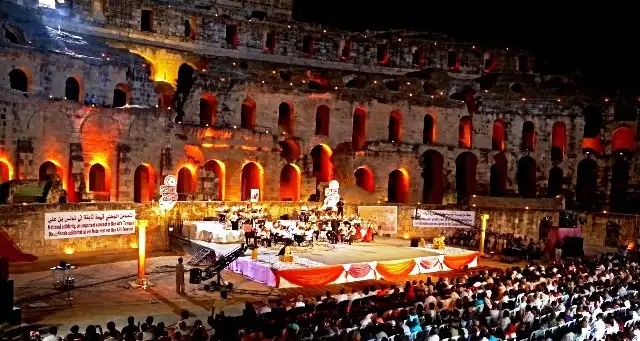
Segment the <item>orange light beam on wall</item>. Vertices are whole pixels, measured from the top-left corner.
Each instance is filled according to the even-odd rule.
[[[148,220],[137,220],[136,224],[138,227],[138,281],[137,279],[139,285],[145,285],[146,271],[145,272],[146,266],[146,229],[148,224]]]
[[[9,179],[14,179],[14,168],[12,163],[5,157],[0,157],[0,162],[4,163],[7,166]]]

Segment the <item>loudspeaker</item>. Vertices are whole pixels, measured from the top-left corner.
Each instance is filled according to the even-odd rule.
[[[415,247],[415,248],[419,247],[419,245],[420,239],[418,238],[411,238],[410,245],[410,247]]]
[[[200,284],[202,280],[202,269],[198,268],[191,268],[189,272],[189,283],[192,284]]]
[[[8,319],[13,309],[14,301],[14,280],[4,280],[0,282],[0,317],[5,317]]]
[[[21,308],[17,307],[13,307],[9,317],[8,316],[8,321],[10,325],[17,326],[22,324],[22,319]]]
[[[563,248],[562,246],[563,254],[562,252],[563,257],[574,258],[579,258],[584,256],[584,242],[582,237],[567,237],[564,239]]]

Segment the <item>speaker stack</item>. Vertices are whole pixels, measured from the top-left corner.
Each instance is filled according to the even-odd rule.
[[[21,322],[21,312],[19,308],[14,308],[14,281],[8,279],[8,260],[0,258],[0,324],[4,323],[8,323],[12,325],[19,325]]]

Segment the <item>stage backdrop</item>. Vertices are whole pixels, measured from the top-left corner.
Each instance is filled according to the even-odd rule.
[[[414,211],[413,224],[414,227],[450,228],[469,228],[475,225],[475,211],[459,211],[437,210],[430,210],[418,209]]]
[[[358,206],[358,214],[362,220],[368,220],[376,223],[379,227],[378,234],[397,234],[398,225],[397,210],[397,206]]]

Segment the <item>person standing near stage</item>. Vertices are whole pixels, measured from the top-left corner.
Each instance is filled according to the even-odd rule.
[[[562,246],[562,241],[558,238],[555,245],[555,258],[556,260],[560,260],[562,256],[562,250],[563,244]]]
[[[337,213],[340,218],[342,218],[344,214],[344,208],[345,204],[342,198],[341,198],[336,205],[337,209]]]
[[[175,268],[176,274],[176,292],[179,294],[184,295],[185,293],[185,268],[183,264],[183,258],[179,257],[181,258],[178,258],[178,263]]]
[[[230,219],[231,225],[231,229],[234,230],[238,230],[239,226],[239,221],[238,223],[239,217],[235,211],[231,214],[229,221]]]

